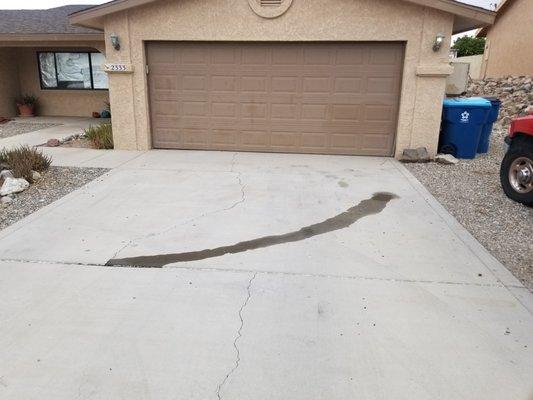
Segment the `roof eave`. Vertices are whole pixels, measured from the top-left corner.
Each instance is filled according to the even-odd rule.
[[[103,17],[110,14],[126,10],[128,9],[157,1],[158,0],[115,0],[108,3],[96,6],[74,13],[69,16],[69,20],[70,24],[95,29],[103,30]]]
[[[87,42],[104,41],[104,33],[0,33],[0,42],[22,42],[29,41],[33,42],[38,41],[50,41],[73,42]]]
[[[460,32],[463,26],[467,26],[473,29],[494,23],[496,13],[486,9],[466,4],[453,0],[403,0],[415,4],[436,9],[453,14],[459,21],[457,30],[454,22],[454,31]],[[104,19],[106,15],[126,10],[135,7],[151,3],[158,0],[116,0],[71,14],[68,19],[71,24],[95,29],[103,29]]]

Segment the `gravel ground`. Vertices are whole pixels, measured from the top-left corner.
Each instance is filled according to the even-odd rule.
[[[488,155],[480,156],[473,160],[462,160],[456,165],[444,165],[435,163],[421,164],[404,164],[416,177],[458,221],[526,286],[533,292],[533,208],[526,207],[507,198],[501,188],[499,178],[500,164],[506,150],[502,140],[508,130],[496,125],[491,140],[491,148]]]
[[[6,205],[0,205],[0,230],[5,228],[23,218],[43,207],[55,201],[69,193],[83,186],[89,182],[97,178],[108,171],[108,169],[98,168],[56,167],[51,167],[39,181],[33,184],[25,191],[14,196],[14,201]]]
[[[48,123],[39,123],[23,122],[11,121],[4,124],[0,124],[0,138],[5,138],[21,134],[35,131],[61,125],[62,124]]]

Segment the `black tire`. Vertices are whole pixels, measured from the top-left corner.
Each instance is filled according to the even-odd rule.
[[[531,207],[533,206],[533,189],[526,193],[522,193],[516,190],[511,183],[510,178],[510,169],[514,162],[520,158],[524,158],[533,162],[533,138],[531,137],[522,136],[514,139],[508,151],[502,161],[500,171],[500,179],[503,190],[509,198],[515,201]]]

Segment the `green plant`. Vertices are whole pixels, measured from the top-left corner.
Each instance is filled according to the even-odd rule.
[[[14,149],[5,149],[0,152],[0,163],[6,164],[13,174],[15,178],[25,178],[29,183],[33,182],[32,170],[41,172],[46,170],[50,167],[52,160],[50,156],[44,155],[41,151],[29,146],[25,145]]]
[[[26,94],[16,99],[16,103],[19,105],[28,105],[35,106],[37,103],[38,99],[36,96],[28,94]]]
[[[112,126],[110,123],[105,123],[95,126],[91,126],[85,130],[85,135],[94,145],[98,149],[113,149],[114,145],[113,143]]]
[[[476,55],[483,54],[485,46],[485,38],[479,38],[464,36],[455,41],[452,48],[457,50],[457,56],[459,57]]]

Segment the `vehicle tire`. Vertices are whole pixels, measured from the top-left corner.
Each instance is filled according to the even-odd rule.
[[[500,171],[500,179],[503,190],[507,196],[513,200],[528,206],[533,206],[533,139],[520,138],[519,140],[514,140],[502,161]]]

